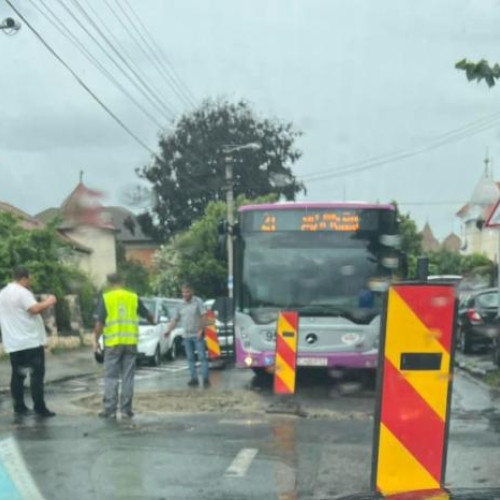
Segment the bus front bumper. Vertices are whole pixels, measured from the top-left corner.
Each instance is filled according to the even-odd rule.
[[[378,351],[374,349],[362,352],[341,352],[322,354],[298,353],[297,358],[297,366],[300,367],[361,369],[373,369],[377,367],[378,355]],[[275,361],[275,352],[271,351],[262,352],[258,353],[246,351],[237,340],[236,345],[236,367],[241,368],[270,368],[274,367]]]

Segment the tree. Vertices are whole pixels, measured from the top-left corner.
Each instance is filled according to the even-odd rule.
[[[171,242],[163,247],[157,255],[155,263],[157,270],[153,282],[153,286],[156,292],[161,295],[173,296],[178,295],[180,286],[183,281],[189,281],[198,294],[205,297],[214,297],[226,295],[227,271],[227,259],[225,242],[218,234],[217,228],[220,220],[226,216],[226,204],[222,202],[210,202],[201,218],[193,223],[189,229],[173,238]],[[267,203],[277,201],[277,195],[269,195],[252,200],[251,204]],[[251,201],[241,196],[236,201],[237,206],[247,204]]]
[[[148,269],[140,262],[136,260],[126,260],[124,244],[118,241],[116,246],[117,262],[117,270],[126,286],[135,292],[140,295],[147,295],[151,293],[151,278]]]
[[[85,325],[89,326],[92,322],[96,290],[87,276],[79,270],[64,263],[64,254],[70,250],[66,243],[59,237],[55,228],[56,222],[44,228],[27,230],[22,227],[18,218],[8,213],[0,213],[0,286],[4,285],[11,280],[11,272],[14,267],[20,265],[27,267],[32,277],[32,288],[35,293],[54,293],[58,298],[58,303],[56,309],[57,326],[63,329],[69,327],[68,306],[63,297],[69,293],[73,293],[79,296]]]
[[[400,211],[396,202],[392,202],[396,209],[396,218],[399,228],[401,241],[400,246],[401,251],[406,254],[408,261],[408,273],[410,277],[415,276],[416,272],[418,257],[422,255],[422,237],[418,230],[417,225],[409,213],[404,214]]]
[[[256,115],[248,103],[242,101],[235,103],[208,100],[204,102],[198,109],[181,117],[173,131],[162,136],[159,142],[160,151],[151,164],[138,170],[139,176],[151,183],[155,196],[154,214],[144,213],[139,218],[144,231],[158,239],[168,239],[177,232],[187,229],[193,221],[202,217],[208,204],[225,200],[226,192],[225,167],[227,161],[231,161],[234,168],[234,195],[254,198],[272,193],[293,201],[297,193],[305,190],[304,185],[293,175],[291,167],[301,157],[301,153],[295,146],[295,141],[301,134],[289,123],[284,123],[274,119],[262,119]],[[242,149],[229,154],[225,148],[244,144],[258,144],[258,149]]]
[[[470,81],[477,81],[478,83],[484,80],[490,88],[494,86],[496,82],[494,81],[500,79],[500,67],[497,63],[492,66],[485,60],[483,59],[476,63],[465,59],[464,59],[456,63],[455,68],[465,71],[467,79]]]
[[[461,273],[462,261],[462,255],[442,249],[428,254],[429,260],[429,275],[458,275]]]

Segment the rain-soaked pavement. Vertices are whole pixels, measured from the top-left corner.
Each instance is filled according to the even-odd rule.
[[[230,369],[212,371],[212,389],[186,390],[187,374],[183,360],[157,368],[141,368],[137,374],[137,414],[133,421],[104,422],[95,417],[103,384],[99,377],[83,377],[48,386],[48,399],[59,416],[48,421],[38,421],[32,416],[17,422],[12,418],[9,401],[4,401],[0,415],[0,463],[24,485],[25,497],[34,500],[39,498],[68,500],[161,499],[171,500],[206,499],[223,500],[254,499],[321,499],[368,490],[369,484],[375,391],[368,377],[361,386],[356,379],[340,383],[319,372],[302,373],[299,379],[297,399],[306,413],[305,417],[267,413],[266,409],[273,400],[270,382],[257,379],[249,372]],[[453,487],[500,487],[500,399],[467,375],[459,372],[455,378],[447,477],[447,484]],[[0,467],[0,498],[2,493],[2,467]]]

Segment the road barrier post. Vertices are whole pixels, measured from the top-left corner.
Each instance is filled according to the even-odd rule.
[[[454,286],[448,285],[436,285],[425,283],[402,283],[391,286],[386,296],[384,318],[382,322],[380,350],[372,468],[372,489],[384,495],[421,490],[436,490],[444,487],[444,483],[451,400],[456,302]]]
[[[221,355],[221,351],[218,338],[217,328],[215,320],[215,316],[213,311],[209,310],[207,313],[207,324],[205,328],[205,338],[208,352],[208,356],[210,360],[218,359]]]

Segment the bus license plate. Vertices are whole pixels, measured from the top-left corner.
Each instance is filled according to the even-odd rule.
[[[327,358],[319,357],[299,357],[297,360],[297,365],[299,366],[316,367],[326,367],[328,364],[328,360]]]

